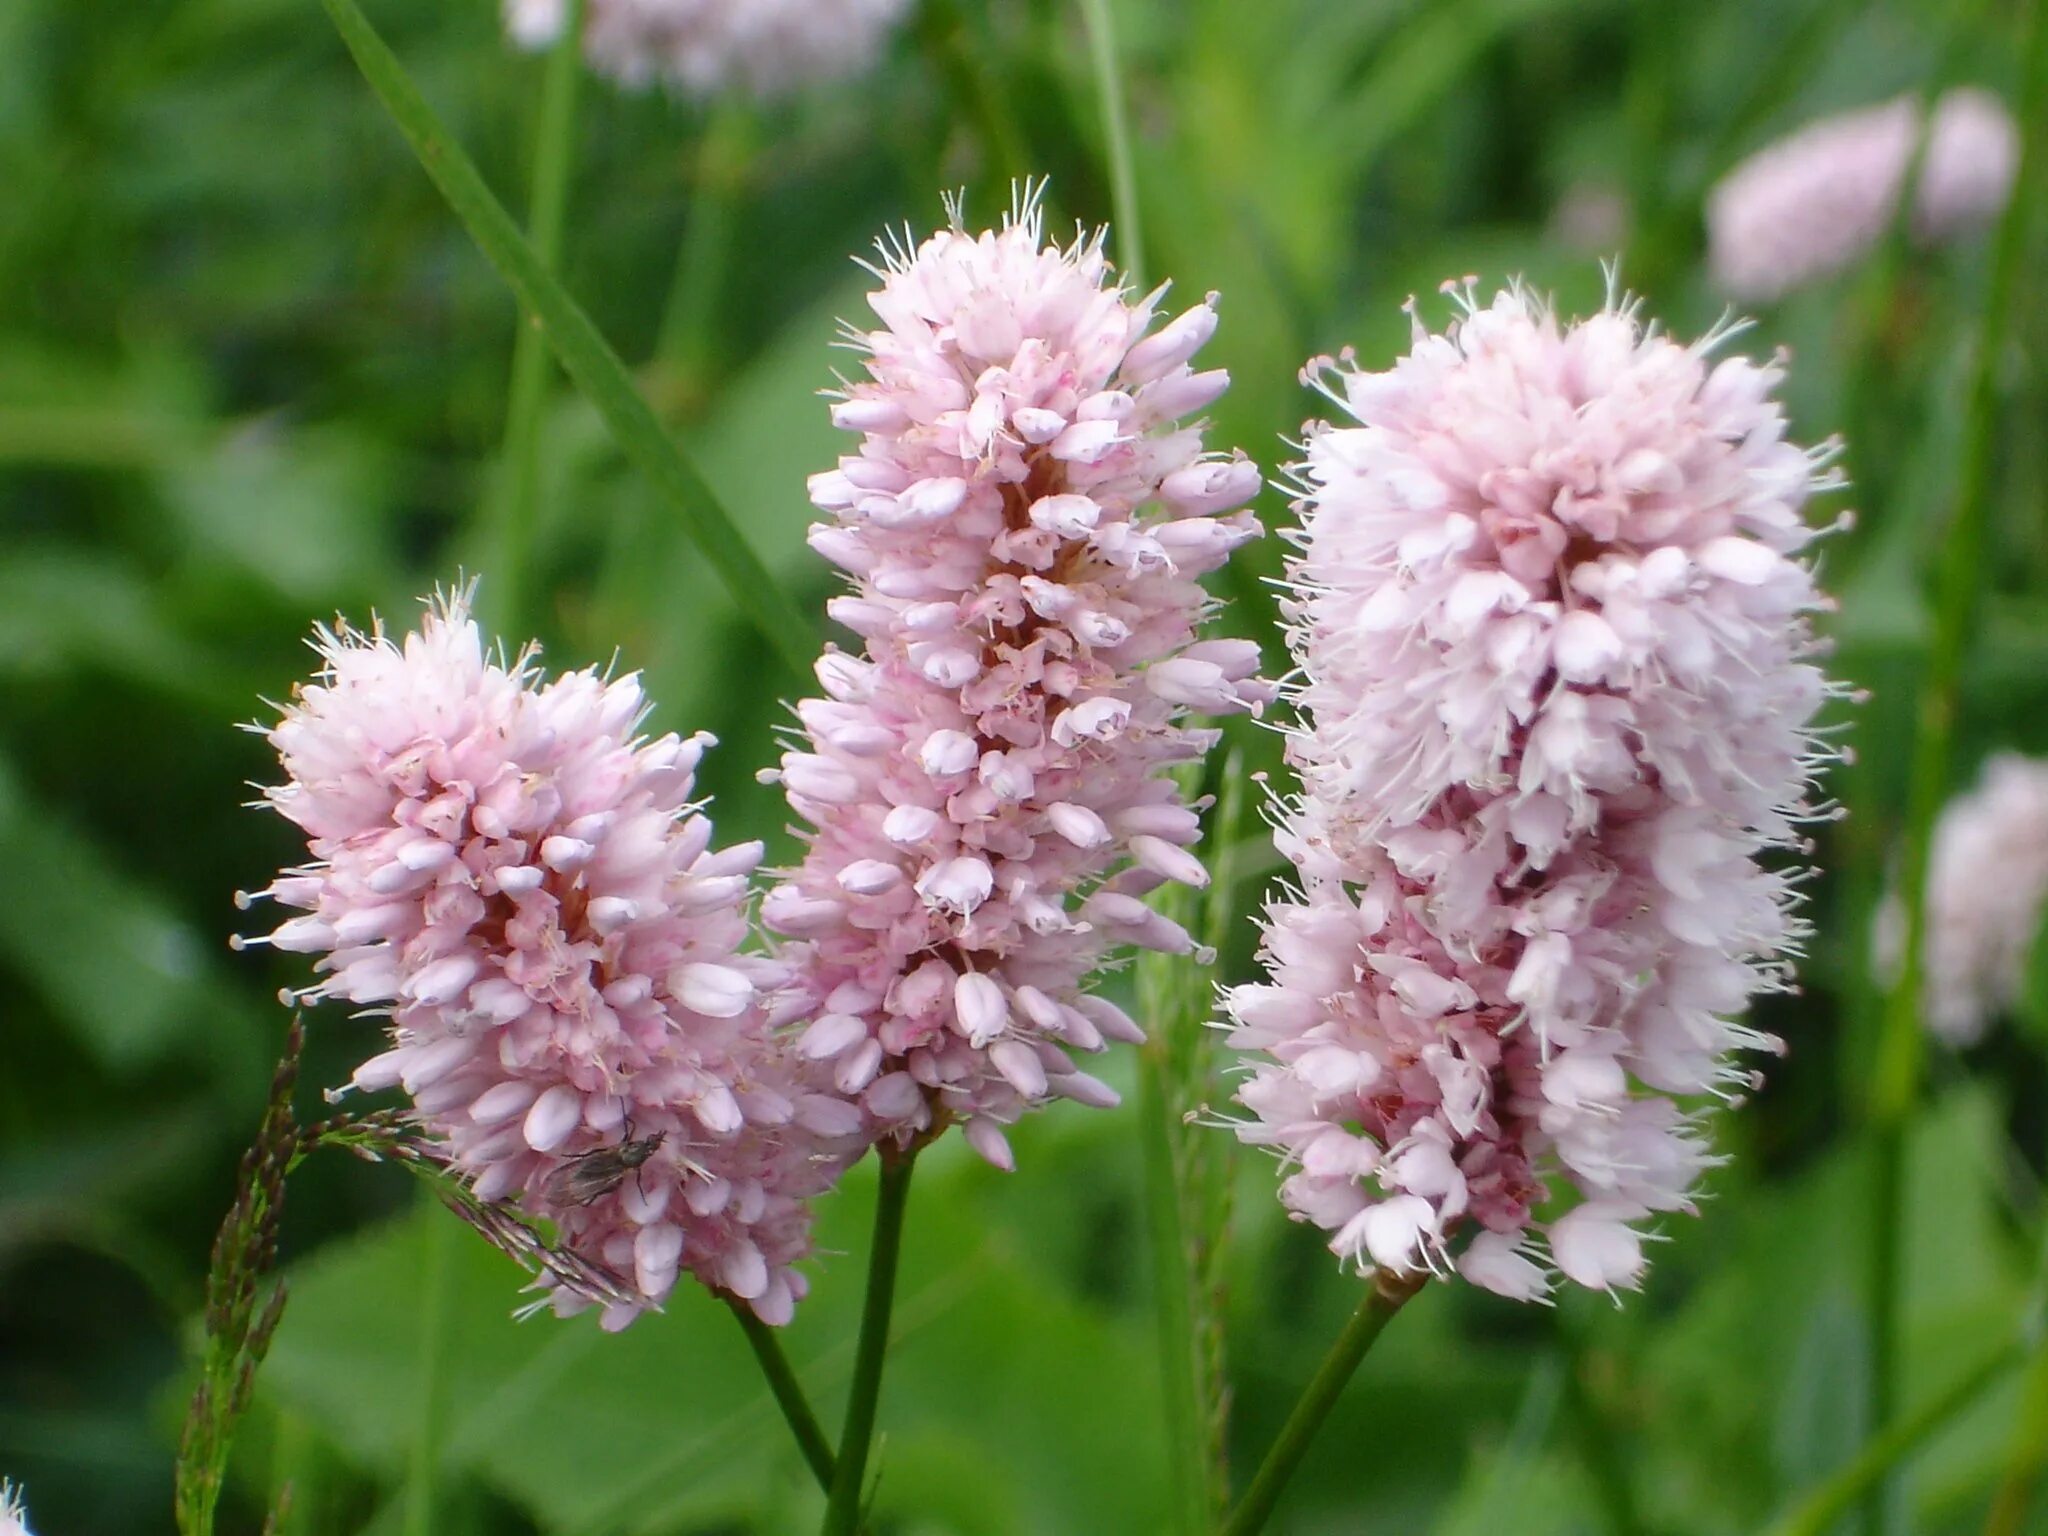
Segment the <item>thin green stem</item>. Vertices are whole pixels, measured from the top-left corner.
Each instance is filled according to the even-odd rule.
[[[1146,1234],[1155,1295],[1154,1320],[1160,1372],[1173,1530],[1187,1536],[1206,1536],[1229,1502],[1219,1260],[1229,1215],[1230,1178],[1210,1136],[1190,1129],[1186,1117],[1212,1093],[1215,1077],[1208,1019],[1214,972],[1186,957],[1148,951],[1135,963],[1136,996],[1148,1033],[1139,1058],[1139,1095],[1135,1120],[1140,1142]],[[1161,913],[1186,927],[1212,952],[1225,947],[1233,914],[1237,838],[1247,799],[1241,753],[1232,750],[1220,765],[1218,799],[1203,833],[1212,880],[1200,901],[1186,886],[1168,885],[1154,901]],[[1203,790],[1200,775],[1184,770],[1178,777],[1183,798],[1194,802]]]
[[[528,590],[539,501],[541,423],[549,379],[548,345],[537,315],[522,307],[512,357],[504,446],[504,479],[499,499],[493,589],[485,594],[497,615],[501,633],[528,633]],[[583,71],[580,58],[581,0],[571,0],[561,36],[547,62],[538,117],[527,226],[535,257],[544,271],[553,273],[559,266],[575,140],[576,110]]]
[[[1918,1446],[1968,1408],[2020,1360],[2023,1350],[2015,1343],[2005,1347],[1952,1384],[1916,1412],[1897,1421],[1867,1443],[1854,1459],[1807,1495],[1767,1530],[1767,1536],[1824,1536],[1877,1483]]]
[[[905,1213],[917,1147],[900,1153],[884,1146],[880,1154],[880,1177],[867,1284],[853,1377],[821,1536],[853,1536],[860,1523],[863,1488],[886,1354]]]
[[[1419,1289],[1427,1276],[1395,1277],[1383,1271],[1376,1274],[1371,1287],[1297,1403],[1237,1507],[1223,1527],[1222,1536],[1252,1536],[1263,1529],[1283,1491],[1347,1383],[1390,1320]]]
[[[958,0],[927,0],[919,9],[917,23],[918,35],[964,114],[974,121],[992,171],[1014,185],[1028,178],[1033,167],[1004,88],[970,32],[968,21]]]
[[[813,624],[779,587],[701,474],[662,428],[618,357],[583,310],[549,272],[354,0],[321,0],[351,54],[421,164],[481,250],[536,319],[563,366],[603,418],[625,455],[661,490],[704,559],[718,573],[738,607],[795,677],[806,679],[818,645]]]
[[[1161,1045],[1168,1032],[1198,1025],[1177,1016],[1177,1011],[1148,1008],[1143,1009],[1150,1036],[1140,1055],[1140,1088],[1137,1120],[1142,1143],[1144,1202],[1154,1288],[1154,1310],[1165,1414],[1172,1529],[1182,1536],[1201,1536],[1209,1524],[1207,1489],[1210,1479],[1203,1448],[1207,1437],[1200,1404],[1197,1354],[1188,1268],[1189,1249],[1182,1220],[1182,1191],[1175,1145],[1175,1097],[1169,1064]]]
[[[728,1296],[727,1303],[745,1335],[775,1399],[821,1489],[829,1494],[834,1480],[835,1460],[832,1449],[781,1346],[775,1329],[762,1321],[745,1301]]]
[[[446,1367],[448,1325],[453,1304],[452,1253],[456,1238],[455,1227],[430,1189],[421,1189],[418,1201],[422,1214],[422,1259],[418,1305],[417,1365],[420,1383],[413,1430],[410,1437],[402,1522],[403,1536],[433,1536],[436,1526],[437,1485],[449,1396]]]
[[[1942,538],[1928,655],[1919,695],[1900,880],[1906,912],[1902,962],[1885,1001],[1874,1068],[1871,1113],[1876,1140],[1871,1265],[1871,1380],[1869,1429],[1882,1436],[1894,1410],[1905,1219],[1903,1208],[1904,1139],[1922,1077],[1925,1046],[1920,1014],[1927,912],[1926,885],[1932,829],[1948,790],[1963,660],[1976,626],[1993,487],[2000,401],[1999,364],[2025,254],[2033,178],[2039,173],[2048,143],[2048,27],[2042,20],[2043,0],[2030,0],[2024,24],[2025,77],[2017,116],[2027,132],[2013,198],[2002,220],[1978,332],[1953,516]],[[1884,1485],[1865,1522],[1873,1536],[1886,1529],[1890,1490]]]
[[[1123,272],[1135,289],[1144,289],[1145,255],[1125,95],[1109,0],[1079,0],[1088,37],[1095,82],[1103,114],[1103,128],[1110,180],[1115,234]]]
[[[664,371],[681,381],[687,405],[693,407],[702,399],[716,344],[717,323],[726,300],[742,201],[753,176],[754,118],[751,102],[735,89],[715,104],[699,135],[689,194],[689,211],[657,343],[657,358]]]

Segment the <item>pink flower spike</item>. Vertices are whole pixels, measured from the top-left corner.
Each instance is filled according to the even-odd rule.
[[[855,75],[873,64],[909,0],[584,0],[583,53],[593,69],[634,90],[657,83],[691,98],[710,99],[737,85],[759,98],[781,97],[806,85]],[[568,13],[568,0],[502,0],[506,32],[517,47],[543,50],[560,38]]]
[[[810,1205],[859,1147],[858,1125],[810,1135],[790,1130],[791,1105],[831,1076],[773,1026],[788,977],[777,961],[745,952],[747,876],[761,857],[759,844],[713,851],[709,821],[692,802],[694,768],[711,738],[638,737],[646,706],[637,680],[582,671],[545,681],[527,651],[509,663],[487,654],[464,592],[441,599],[403,642],[341,626],[315,637],[325,665],[267,733],[287,776],[265,799],[306,834],[313,862],[282,877],[267,894],[310,915],[286,919],[271,938],[314,955],[321,979],[297,1000],[345,999],[384,1016],[390,1047],[355,1070],[358,1089],[404,1088],[416,1121],[485,1201],[506,1201],[555,1225],[561,1245],[640,1302],[607,1307],[607,1328],[661,1304],[681,1272],[784,1316],[802,1284],[791,1267],[810,1253]],[[587,1299],[554,1290],[557,1311],[574,1311]]]
[[[2048,762],[2005,751],[1985,762],[1976,785],[1949,802],[1936,822],[1929,859],[1923,952],[1922,1016],[1929,1028],[1951,1046],[1966,1047],[1981,1040],[1992,1020],[2020,1002],[2048,894]],[[1875,937],[1879,970],[1897,975],[1906,913],[1895,894],[1880,909]]]
[[[1299,889],[1267,908],[1262,956],[1268,977],[1228,995],[1232,1044],[1246,1062],[1238,1135],[1283,1157],[1287,1208],[1329,1232],[1342,1261],[1397,1273],[1452,1272],[1511,1299],[1542,1300],[1553,1270],[1590,1289],[1634,1288],[1644,1268],[1642,1221],[1691,1208],[1696,1176],[1713,1161],[1703,1105],[1745,1097],[1756,1076],[1735,1054],[1779,1045],[1739,1020],[1755,993],[1787,990],[1806,927],[1795,912],[1799,873],[1769,850],[1803,850],[1812,779],[1835,756],[1811,727],[1834,688],[1821,673],[1809,616],[1824,606],[1806,558],[1805,499],[1838,484],[1829,457],[1786,442],[1774,367],[1708,357],[1718,337],[1688,348],[1645,326],[1625,301],[1569,326],[1517,285],[1483,304],[1469,286],[1451,290],[1461,315],[1380,375],[1322,364],[1322,387],[1353,422],[1309,427],[1285,614],[1298,673],[1287,747],[1302,793],[1276,806],[1277,844],[1299,870]]]
[[[1011,1166],[1001,1127],[1054,1096],[1102,1106],[1115,1096],[1069,1056],[1137,1033],[1128,1020],[1081,990],[1106,952],[1126,942],[1186,953],[1194,941],[1131,895],[1163,880],[1204,885],[1195,818],[1163,771],[1201,756],[1214,736],[1185,724],[1188,712],[1257,712],[1272,696],[1251,643],[1198,640],[1210,604],[1198,582],[1260,528],[1245,506],[1261,482],[1247,459],[1204,452],[1201,427],[1180,418],[1215,398],[1226,380],[1189,365],[1217,322],[1213,295],[1164,325],[1114,283],[1099,235],[1047,244],[1037,192],[1028,192],[1001,230],[972,233],[955,221],[913,249],[885,247],[871,306],[880,323],[850,336],[865,365],[832,410],[860,445],[811,485],[821,515],[810,543],[855,583],[834,611],[862,643],[858,658],[830,652],[818,672],[827,696],[798,707],[803,730],[778,772],[793,809],[811,826],[807,856],[763,902],[820,1020],[803,1033],[805,1053],[838,1063],[877,1135],[906,1141],[949,1119],[963,1122],[978,1153],[998,1167]]]
[[[1921,134],[1922,108],[1913,96],[1814,122],[1760,151],[1733,169],[1710,193],[1706,207],[1710,269],[1718,288],[1740,302],[1766,302],[1852,264],[1878,244],[1892,224]],[[1959,88],[1945,93],[1936,105],[1932,133],[1922,155],[1910,228],[1922,245],[1943,244],[1995,220],[2009,198],[2019,166],[2019,128],[1997,95],[1977,88]]]

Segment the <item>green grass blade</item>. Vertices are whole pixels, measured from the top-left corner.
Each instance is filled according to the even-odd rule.
[[[622,362],[581,308],[545,266],[354,0],[321,0],[358,67],[427,172],[476,243],[532,315],[567,372],[589,398],[628,457],[656,484],[677,512],[695,544],[726,585],[734,601],[797,678],[807,678],[818,645],[814,628],[774,581],[705,480],[664,431],[632,381]]]
[[[1126,104],[1113,21],[1108,0],[1081,0],[1081,7],[1103,119],[1104,145],[1110,174],[1115,247],[1122,273],[1135,289],[1142,291],[1145,285],[1144,249]]]
[[[1797,1505],[1770,1527],[1766,1536],[1825,1536],[1849,1510],[1911,1452],[1981,1398],[2021,1357],[2020,1349],[2011,1345],[1967,1373],[1915,1413],[1901,1419],[1870,1441],[1842,1470],[1806,1495]]]

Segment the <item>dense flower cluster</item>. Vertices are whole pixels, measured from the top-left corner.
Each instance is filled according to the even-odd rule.
[[[1809,723],[1832,689],[1815,666],[1808,615],[1823,604],[1800,552],[1812,536],[1800,513],[1830,454],[1791,446],[1771,394],[1779,370],[1675,344],[1620,305],[1567,327],[1519,287],[1483,304],[1468,284],[1444,335],[1416,326],[1413,350],[1386,374],[1311,364],[1354,426],[1310,425],[1287,617],[1300,674],[1289,746],[1304,792],[1282,810],[1279,843],[1300,870],[1299,892],[1269,907],[1263,952],[1271,979],[1229,995],[1233,1042],[1248,1064],[1239,1135],[1284,1153],[1288,1208],[1330,1231],[1341,1258],[1402,1273],[1447,1266],[1501,1294],[1532,1298],[1546,1291],[1545,1251],[1567,1278],[1594,1289],[1633,1285],[1642,1265],[1641,1220],[1679,1208],[1711,1155],[1691,1095],[1740,1096],[1753,1078],[1729,1053],[1780,1044],[1735,1021],[1754,992],[1784,988],[1803,928],[1793,913],[1795,878],[1759,865],[1766,847],[1795,846],[1819,749]]]
[[[1135,303],[1109,278],[1100,235],[1049,247],[1030,196],[998,232],[969,234],[958,224],[888,258],[872,303],[881,328],[851,335],[867,366],[833,409],[838,425],[863,435],[859,451],[813,481],[813,547],[855,580],[831,613],[865,642],[860,656],[829,650],[817,668],[825,696],[799,706],[803,738],[776,775],[812,833],[806,859],[763,903],[766,923],[803,943],[793,954],[818,1011],[801,1043],[867,1111],[880,1133],[907,1137],[951,1116],[991,1162],[1010,1161],[1000,1126],[1049,1094],[1106,1104],[1113,1095],[1068,1056],[1139,1032],[1114,1005],[1079,988],[1111,945],[1189,951],[1189,935],[1138,899],[1164,879],[1202,885],[1197,815],[1161,770],[1199,758],[1215,734],[1184,727],[1183,715],[1258,709],[1269,696],[1252,642],[1194,639],[1207,604],[1197,580],[1260,530],[1244,505],[1261,483],[1251,462],[1204,454],[1200,425],[1179,425],[1222,393],[1228,376],[1188,365],[1217,322],[1212,298],[1153,330],[1160,290]]]
[[[1902,98],[1814,123],[1756,153],[1729,173],[1710,193],[1706,207],[1712,275],[1721,290],[1742,301],[1767,301],[1849,265],[1878,242],[1890,226],[1920,138],[1921,106],[1914,97]],[[1916,183],[1912,230],[1925,243],[1943,242],[1993,219],[2009,198],[2019,159],[2019,132],[1996,95],[1964,87],[1940,98]]]
[[[781,1322],[805,1287],[792,1265],[809,1251],[807,1199],[832,1179],[839,1143],[858,1119],[831,1094],[809,1092],[770,1028],[785,974],[773,960],[742,953],[749,876],[762,854],[758,844],[713,850],[711,824],[691,802],[694,770],[710,738],[636,737],[646,707],[637,680],[583,671],[544,681],[526,653],[508,665],[489,656],[461,597],[443,601],[403,643],[345,628],[318,634],[324,666],[267,733],[288,777],[265,800],[307,835],[314,863],[287,871],[262,894],[299,911],[267,937],[277,948],[316,954],[322,979],[292,1000],[339,1000],[386,1018],[391,1047],[355,1070],[357,1088],[403,1087],[419,1120],[484,1202],[507,1201],[555,1223],[566,1249],[626,1279],[648,1306],[660,1303],[682,1269]],[[613,1305],[605,1322],[621,1327],[638,1309]],[[557,1291],[557,1311],[577,1310],[581,1299]]]
[[[2048,762],[2003,752],[1986,762],[1978,785],[1946,806],[1935,828],[1927,878],[1922,996],[1923,1015],[1930,1029],[1955,1045],[1970,1045],[1982,1037],[1990,1021],[2019,1000],[2048,899]],[[1880,968],[1896,972],[1902,941],[1903,913],[1895,897],[1880,912],[1878,943]]]
[[[694,97],[707,98],[736,87],[764,97],[786,93],[804,85],[855,74],[872,64],[892,27],[907,8],[907,0],[584,0],[584,52],[592,67],[632,88],[658,82]],[[569,0],[505,0],[506,26],[515,42],[529,48],[547,47],[561,35]]]

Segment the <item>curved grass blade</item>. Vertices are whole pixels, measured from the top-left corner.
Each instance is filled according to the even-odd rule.
[[[1905,1457],[1975,1402],[2022,1358],[2019,1345],[2005,1347],[1960,1378],[1917,1412],[1899,1419],[1867,1443],[1863,1450],[1835,1475],[1819,1485],[1768,1530],[1768,1536],[1826,1536],[1869,1490],[1879,1484]]]
[[[673,504],[695,544],[722,579],[736,604],[797,678],[807,678],[817,647],[813,626],[779,588],[703,478],[659,424],[619,358],[589,318],[547,268],[354,0],[321,0],[358,67],[444,198],[551,344],[563,366],[603,417],[622,450]]]

